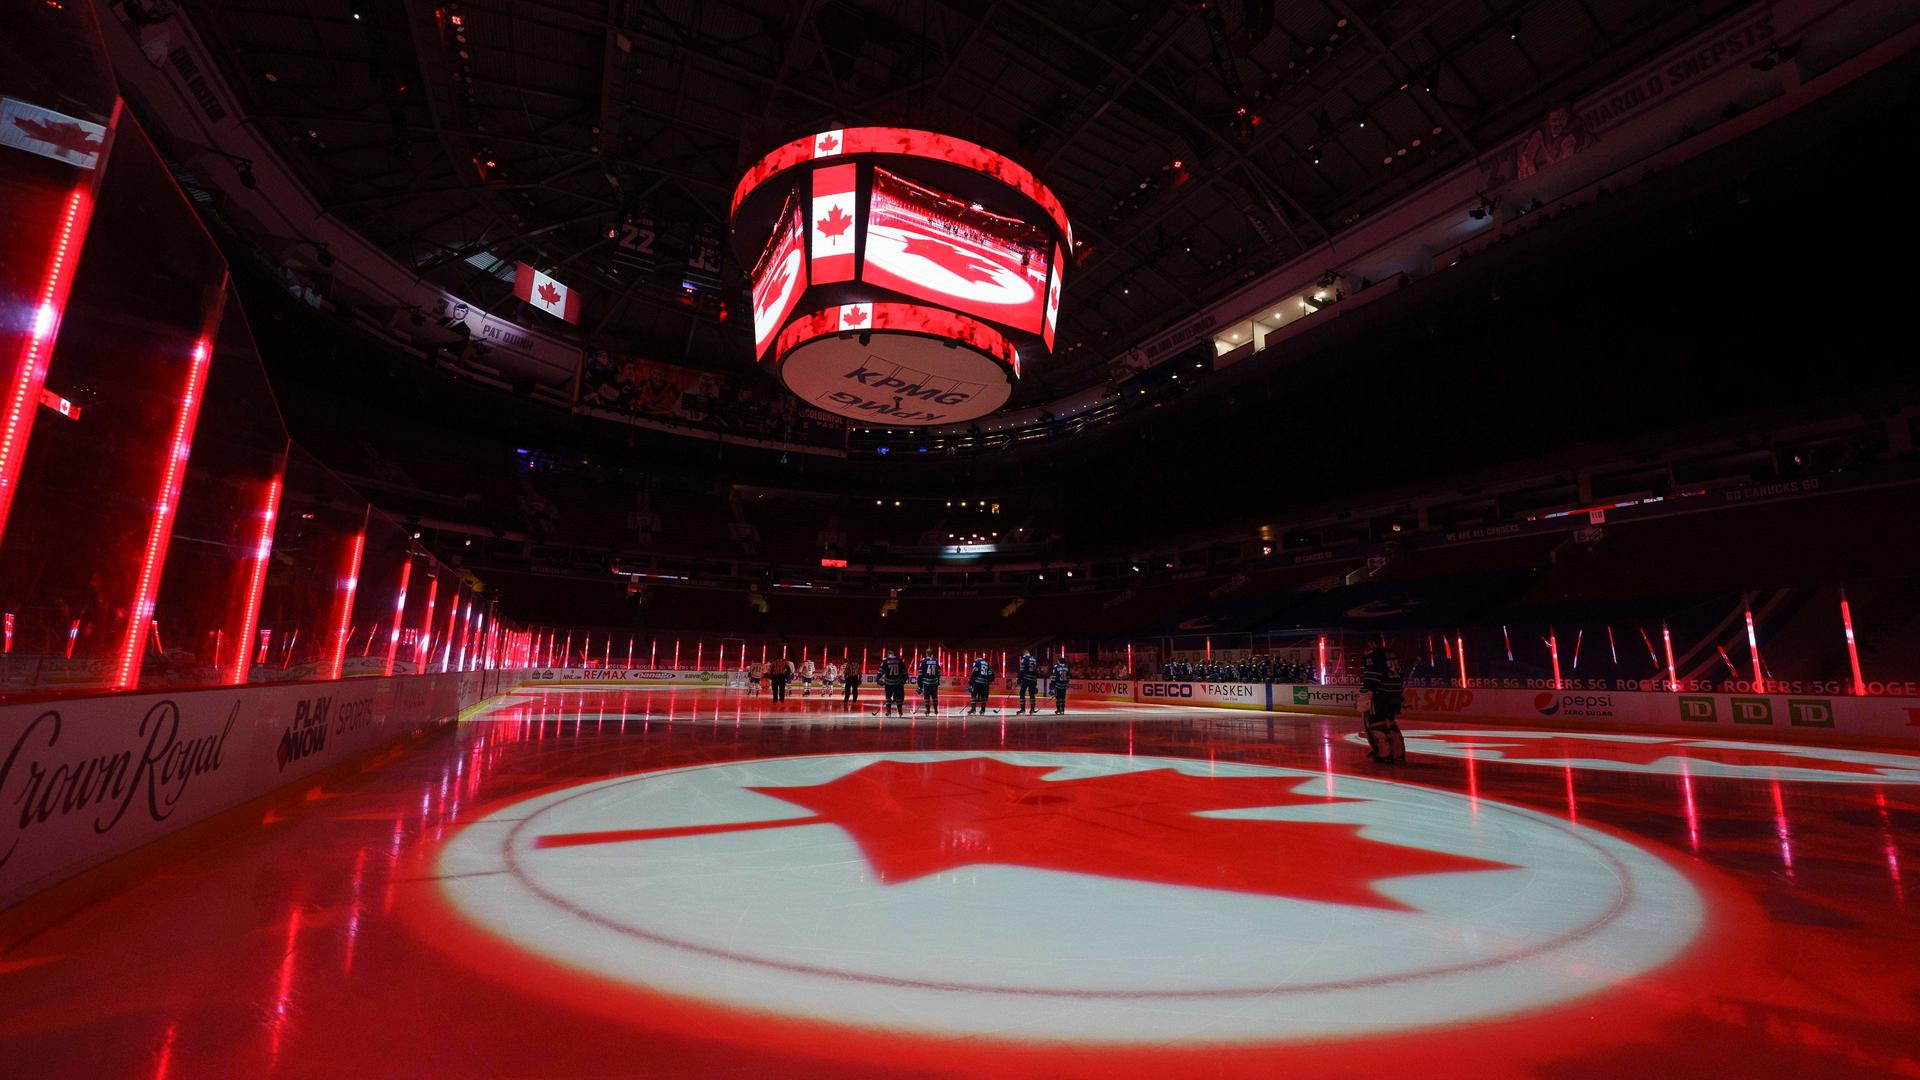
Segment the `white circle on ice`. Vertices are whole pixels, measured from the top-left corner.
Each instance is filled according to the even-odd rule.
[[[1520,807],[1382,780],[1267,766],[1099,754],[964,751],[841,754],[725,762],[618,777],[537,795],[467,825],[437,857],[441,891],[466,918],[523,949],[577,970],[658,992],[791,1017],[918,1033],[1093,1044],[1261,1042],[1390,1031],[1506,1015],[1590,994],[1668,963],[1698,935],[1704,903],[1681,873],[1620,837]],[[1298,793],[1330,794],[1349,801],[1201,812],[1204,817],[1359,824],[1368,840],[1507,863],[1514,868],[1399,876],[1374,885],[1410,910],[1390,910],[997,864],[973,864],[889,885],[877,880],[853,836],[835,824],[809,824],[566,847],[535,847],[540,835],[697,827],[811,817],[801,806],[748,788],[805,787],[830,782],[879,761],[930,762],[976,757],[1048,769],[1046,783],[1166,768],[1194,776],[1299,778]]]

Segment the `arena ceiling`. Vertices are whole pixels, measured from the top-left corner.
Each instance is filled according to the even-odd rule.
[[[1099,381],[1110,356],[1252,277],[1316,246],[1395,198],[1486,151],[1555,104],[1581,95],[1731,9],[1729,3],[1632,0],[812,0],[198,0],[188,8],[252,119],[273,134],[327,211],[436,283],[483,304],[505,299],[512,286],[492,265],[533,262],[586,293],[584,330],[653,357],[727,367],[750,364],[743,271],[725,254],[717,289],[687,292],[689,252],[724,228],[728,193],[743,166],[771,147],[816,130],[869,123],[934,128],[984,143],[1028,165],[1061,196],[1085,245],[1069,283],[1060,357],[1022,387],[1022,401]],[[651,258],[631,250],[635,225],[656,235]]]

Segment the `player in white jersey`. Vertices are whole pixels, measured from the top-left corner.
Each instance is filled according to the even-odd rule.
[[[815,680],[816,667],[814,662],[809,659],[800,664],[799,677],[803,685],[803,697],[809,697]]]

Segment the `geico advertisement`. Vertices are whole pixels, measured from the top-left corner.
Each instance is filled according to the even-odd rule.
[[[1242,683],[1153,681],[1142,681],[1137,683],[1136,701],[1173,703],[1258,709],[1267,708],[1267,689],[1265,684]]]

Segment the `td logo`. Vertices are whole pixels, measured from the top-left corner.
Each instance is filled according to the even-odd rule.
[[[1835,727],[1835,722],[1832,704],[1826,700],[1789,698],[1787,702],[1789,725],[1828,728]]]
[[[1716,705],[1713,698],[1704,696],[1682,695],[1676,699],[1682,721],[1716,723],[1718,718]]]

